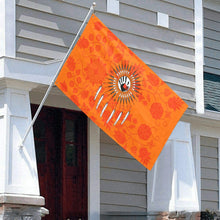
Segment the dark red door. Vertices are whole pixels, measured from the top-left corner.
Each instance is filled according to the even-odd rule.
[[[87,128],[86,117],[83,113],[47,107],[44,107],[35,123],[34,128],[35,145],[36,151],[39,178],[41,195],[45,197],[46,203],[45,207],[49,209],[50,214],[43,219],[47,220],[59,220],[63,219],[76,220],[80,219],[85,220],[87,219]],[[32,106],[33,113],[36,110],[36,106]]]
[[[63,215],[63,219],[67,219],[74,220],[83,219],[81,220],[87,219],[87,187],[81,187],[87,184],[87,170],[85,164],[87,160],[86,144],[87,142],[85,137],[86,131],[86,117],[83,115],[78,115],[71,112],[63,111],[63,125],[62,156],[63,176],[62,178],[63,182],[62,187],[63,195],[62,193]]]

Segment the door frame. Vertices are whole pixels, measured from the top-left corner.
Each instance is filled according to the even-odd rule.
[[[89,185],[90,185],[88,181],[89,180],[88,176],[89,178],[89,154],[88,156],[89,150],[89,145],[88,138],[89,140],[88,125],[88,118],[87,120],[86,118],[85,123],[83,123],[83,130],[86,130],[87,134],[86,135],[84,139],[83,137],[83,141],[82,145],[86,147],[86,154],[83,159],[86,160],[86,167],[85,174],[88,174],[83,178],[85,178],[85,182],[87,185],[86,196],[87,194],[86,210],[86,214],[88,217],[88,219],[92,219],[90,217],[90,210],[88,204],[90,204],[89,202],[89,198],[90,198],[88,193]],[[76,113],[80,113],[80,111],[73,110],[69,109],[53,107],[49,106],[45,106],[42,108],[48,109],[57,110],[61,115],[72,113],[73,115],[74,111]],[[32,112],[32,114],[36,112],[38,105],[35,104],[31,104]],[[59,156],[63,157],[63,149],[61,149],[61,155]],[[63,200],[62,197],[63,197],[61,194],[61,205]],[[60,164],[61,167],[59,168],[62,168],[63,164]],[[62,121],[64,117],[62,116],[61,119]],[[98,218],[92,218],[95,220],[95,219],[98,220]],[[63,136],[63,129],[61,132]],[[63,211],[61,209],[61,216]],[[62,175],[64,174],[61,174],[61,178],[63,178]],[[60,181],[63,182],[63,180]],[[95,198],[95,196],[92,197]],[[62,143],[60,144],[63,145]],[[60,141],[62,142],[62,140]],[[97,173],[97,170],[96,171]]]

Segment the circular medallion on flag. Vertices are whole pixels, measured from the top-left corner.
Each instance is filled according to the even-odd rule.
[[[131,106],[137,97],[139,93],[140,87],[140,71],[138,67],[139,66],[133,66],[126,62],[112,68],[109,74],[106,82],[105,85],[107,89],[106,90],[109,96],[114,99],[117,103],[126,105],[127,107]]]

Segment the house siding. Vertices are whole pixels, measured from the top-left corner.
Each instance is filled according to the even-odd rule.
[[[204,62],[205,62],[204,71],[210,73],[215,74],[220,76],[220,49],[220,13],[206,8],[204,8],[204,57],[205,55]]]
[[[147,174],[146,169],[122,148],[118,145],[103,132],[101,132],[101,152],[100,156],[101,166],[100,188],[101,194],[101,213],[103,214],[111,212],[124,212],[147,213]]]
[[[205,8],[204,9],[204,60],[205,64],[204,69],[204,87],[205,95],[204,93],[205,108],[208,110],[220,112],[220,96],[219,92],[220,86],[220,50],[220,13],[216,11]]]
[[[217,138],[213,138],[207,137],[202,136],[200,142],[201,140],[201,207],[202,211],[209,210],[218,210],[219,204],[219,176],[218,178],[219,171],[218,166],[219,161],[218,158],[218,140]]]
[[[183,1],[184,0],[174,2],[169,0],[162,1],[156,0],[142,1],[120,0],[120,16],[118,16],[106,13],[106,1],[97,0],[96,15],[117,35],[117,36],[149,66],[172,88],[189,104],[188,113],[195,113],[195,86],[194,41],[194,19],[193,4],[191,0]],[[88,10],[89,5],[87,1],[79,1],[65,0],[61,1],[55,0],[17,0],[16,7],[16,14],[17,18],[16,23],[16,33],[17,57],[32,59],[39,61],[44,61],[63,58],[79,28]],[[157,26],[157,12],[165,13],[169,15],[169,27],[168,29]]]

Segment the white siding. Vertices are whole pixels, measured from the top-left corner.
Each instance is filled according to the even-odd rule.
[[[201,137],[201,201],[202,211],[205,211],[206,209],[211,210],[218,210],[219,196],[219,182],[218,171],[219,173],[218,164],[218,139],[214,138],[205,137]]]
[[[128,0],[120,0],[120,14],[119,16],[106,13],[106,0],[97,0],[96,12],[98,17],[129,47],[164,80],[189,104],[188,113],[194,112],[195,108],[195,100],[194,93],[195,87],[194,83],[195,79],[194,60],[194,23],[193,2],[190,0],[182,1],[159,0],[138,1]],[[62,59],[85,16],[92,2],[76,0],[64,0],[60,1],[54,0],[17,0],[16,12],[17,20],[17,36],[16,40],[17,48],[17,57],[22,57],[42,61],[53,59]],[[169,15],[169,27],[168,29],[157,26],[157,12],[165,13]]]
[[[146,169],[138,162],[133,158],[123,149],[114,142],[103,132],[101,132],[101,213],[114,212],[135,212],[146,213],[147,205],[147,184],[147,176]]]

